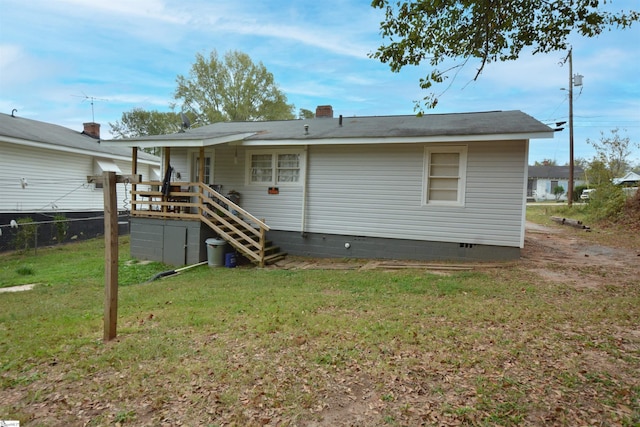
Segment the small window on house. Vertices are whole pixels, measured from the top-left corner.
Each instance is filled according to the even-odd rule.
[[[282,183],[296,183],[299,181],[300,167],[300,158],[299,154],[278,154],[277,178],[277,182]]]
[[[200,179],[199,170],[200,159],[197,155],[194,162],[195,170],[196,182],[202,182],[208,184],[212,184],[211,175],[211,157],[207,156],[204,157],[204,179]]]
[[[302,154],[298,151],[288,151],[270,152],[251,152],[247,153],[248,159],[247,163],[249,167],[247,175],[247,184],[285,185],[289,184],[295,185],[300,183],[301,171],[301,162]]]
[[[455,205],[463,205],[465,185],[467,148],[466,146],[439,146],[437,147],[427,147],[425,151],[425,192],[424,196],[426,204]]]

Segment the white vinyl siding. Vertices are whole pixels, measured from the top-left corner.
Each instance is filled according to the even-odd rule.
[[[465,205],[424,204],[424,159],[425,145],[409,144],[371,146],[327,146],[309,148],[308,196],[306,231],[310,232],[477,244],[510,246],[519,247],[524,204],[522,191],[525,177],[524,162],[526,147],[526,141],[505,141],[501,142],[470,142],[467,149],[467,161],[464,194],[460,194]]]
[[[222,146],[216,147],[214,183],[223,185],[223,193],[235,190],[241,193],[240,205],[258,218],[263,218],[273,230],[302,232],[303,212],[305,216],[305,232],[388,238],[521,247],[521,227],[523,223],[527,146],[525,140],[489,142],[468,142],[467,147],[464,191],[461,195],[464,205],[425,204],[425,170],[424,154],[427,147],[443,147],[447,144],[332,145],[314,146],[300,152],[300,185],[280,185],[278,194],[268,194],[269,184],[247,184],[247,172],[250,160],[249,151],[255,154],[256,150],[240,147],[236,151],[235,147]],[[304,185],[306,179],[307,201],[303,211]],[[276,152],[272,150],[264,150],[265,154]]]
[[[12,144],[0,142],[2,166],[0,170],[0,212],[63,211],[104,211],[104,199],[102,189],[96,189],[95,184],[87,183],[87,176],[101,175],[96,158],[91,156]],[[129,210],[131,184],[117,184],[117,201],[119,210]],[[119,169],[125,174],[131,174],[131,162],[110,159],[109,164]],[[149,166],[145,164],[138,164],[138,173],[143,175],[143,180],[149,179]],[[28,184],[23,189],[20,182],[23,177]]]
[[[269,226],[274,229],[288,231],[299,231],[301,227],[304,159],[304,149],[296,149],[293,154],[298,154],[300,159],[300,181],[294,185],[278,185],[279,194],[269,194],[268,189],[272,183],[255,184],[247,185],[247,175],[246,171],[249,167],[250,157],[248,150],[255,154],[256,150],[243,147],[219,146],[215,150],[214,183],[222,186],[222,192],[226,194],[233,190],[240,193],[240,206],[259,218],[264,218]],[[272,150],[259,150],[264,154],[274,153],[277,149]]]
[[[427,146],[425,149],[425,188],[424,203],[429,204],[456,205],[463,205],[465,184],[467,148],[466,146]]]

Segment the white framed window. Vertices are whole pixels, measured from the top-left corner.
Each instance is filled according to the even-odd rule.
[[[428,205],[445,205],[460,206],[464,205],[466,180],[467,146],[429,146],[425,148],[424,173],[425,177],[424,182],[424,203]]]
[[[247,168],[246,179],[247,185],[301,185],[303,173],[303,152],[300,150],[275,150],[262,151],[247,151]]]

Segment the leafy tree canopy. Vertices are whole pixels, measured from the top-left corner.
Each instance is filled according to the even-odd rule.
[[[160,112],[155,110],[149,111],[139,108],[134,108],[132,111],[123,113],[121,121],[117,121],[109,124],[111,128],[110,132],[117,138],[126,138],[137,137],[147,135],[158,135],[174,133],[180,130],[182,124],[181,117],[176,112]]]
[[[310,119],[315,117],[315,113],[312,111],[307,109],[301,108],[299,111],[298,118],[301,119]]]
[[[486,64],[490,62],[516,60],[524,48],[531,48],[534,54],[568,49],[567,37],[574,31],[585,37],[593,37],[612,27],[624,29],[640,19],[640,13],[635,11],[612,13],[601,10],[599,6],[612,0],[423,0],[409,1],[387,0],[373,0],[371,6],[385,10],[385,19],[380,25],[382,37],[389,40],[370,56],[390,65],[392,71],[398,72],[406,65],[419,65],[427,60],[433,71],[419,81],[422,89],[430,89],[434,83],[440,83],[463,67],[470,59],[476,59],[480,62],[474,79],[481,74]],[[438,97],[432,93],[423,99],[428,108],[436,107]],[[444,70],[438,69],[449,60],[462,60]],[[421,109],[422,102],[416,102],[416,108]]]
[[[557,166],[557,161],[554,159],[544,159],[540,162],[541,161],[536,161],[534,162],[534,166]]]
[[[206,58],[199,53],[188,77],[179,75],[176,79],[177,85],[174,95],[175,102],[171,105],[172,110],[184,111],[193,127],[201,126],[221,121],[277,120],[294,118],[294,106],[287,103],[286,95],[277,87],[273,76],[262,63],[254,64],[247,54],[235,51],[229,52],[223,58],[219,58],[215,50]],[[171,112],[146,111],[140,108],[135,108],[129,112],[123,113],[121,121],[110,123],[112,135],[117,138],[126,138],[147,135],[171,134],[180,131],[183,123],[179,113]]]
[[[174,97],[183,110],[194,114],[197,124],[201,125],[224,121],[242,121],[294,119],[294,106],[287,103],[287,97],[277,86],[272,75],[262,63],[255,64],[247,54],[236,51],[227,52],[221,59],[214,49],[207,58],[198,53],[188,77],[180,75],[176,78],[177,86]]]
[[[623,176],[631,167],[628,160],[632,152],[633,145],[640,148],[640,143],[633,143],[628,136],[621,136],[619,128],[611,130],[611,135],[607,137],[603,131],[599,142],[587,139],[587,143],[593,146],[596,151],[596,155],[594,159],[603,165],[608,175],[608,179],[611,179]]]

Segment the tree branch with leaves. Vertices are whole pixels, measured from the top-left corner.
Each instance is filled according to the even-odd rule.
[[[421,0],[413,1],[373,0],[371,6],[385,10],[385,19],[380,23],[381,36],[388,41],[369,56],[388,64],[393,72],[398,72],[407,65],[417,66],[426,62],[433,68],[419,83],[421,88],[427,90],[449,78],[453,72],[465,66],[469,59],[477,59],[479,63],[474,78],[478,79],[487,65],[492,62],[517,60],[524,48],[531,48],[533,54],[544,53],[568,49],[568,36],[574,32],[583,37],[594,37],[608,29],[617,28],[624,29],[640,19],[640,13],[633,11],[613,13],[602,10],[600,6],[612,2],[605,0]],[[416,103],[416,108],[421,110],[423,102],[427,108],[434,108],[438,102],[438,95],[431,93]],[[442,71],[438,68],[449,60],[460,61]]]

